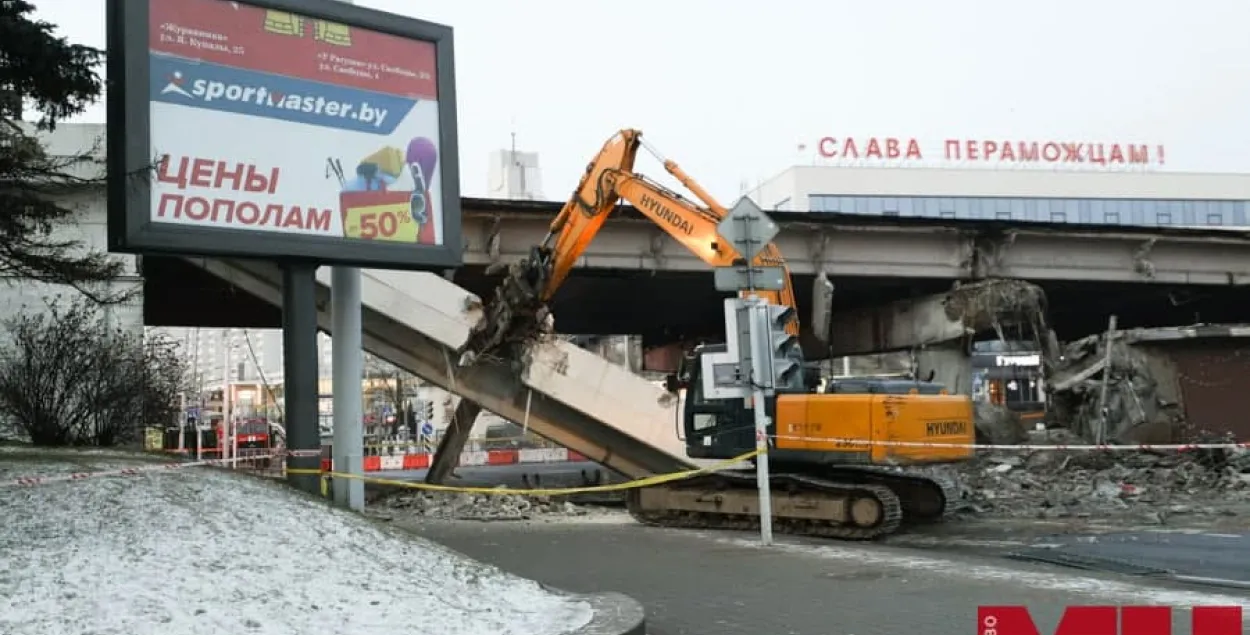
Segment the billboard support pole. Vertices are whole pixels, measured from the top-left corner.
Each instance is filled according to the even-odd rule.
[[[334,471],[363,477],[363,426],[362,422],[363,404],[362,371],[361,274],[358,268],[340,266],[332,268],[332,353],[333,443]],[[364,483],[358,478],[332,480],[333,498],[336,505],[357,511],[364,511]]]
[[[363,477],[363,389],[362,385],[363,365],[363,350],[361,316],[361,271],[356,267],[337,266],[332,269],[332,358],[333,410],[335,470]],[[356,511],[364,511],[364,482],[358,478],[332,480],[334,503]],[[354,4],[354,0],[340,0],[346,4]]]
[[[309,473],[288,473],[288,482],[296,488],[315,495],[320,492],[320,480],[316,472],[320,467],[320,435],[318,421],[318,405],[319,399],[317,338],[318,330],[316,308],[316,265],[305,262],[287,262],[282,265],[282,314],[286,427],[289,454],[286,465],[293,470],[309,470]]]

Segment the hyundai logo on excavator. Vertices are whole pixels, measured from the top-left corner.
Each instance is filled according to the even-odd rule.
[[[926,423],[926,436],[944,436],[963,435],[967,433],[967,426],[966,422],[960,421],[939,421]]]
[[[641,204],[655,215],[664,220],[687,235],[693,234],[693,228],[689,221],[674,212],[660,201],[648,195],[644,194],[641,198]]]

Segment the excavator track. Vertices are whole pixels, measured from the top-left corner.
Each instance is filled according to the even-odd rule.
[[[779,473],[770,477],[775,532],[794,535],[858,541],[874,540],[890,535],[905,525],[937,521],[944,518],[957,491],[953,482],[946,478],[884,468],[857,466],[820,469],[820,474]],[[757,477],[753,471],[725,471],[631,491],[627,499],[630,513],[637,521],[651,526],[698,529],[750,530],[759,528]]]
[[[775,531],[779,533],[850,540],[871,540],[895,532],[904,516],[900,499],[887,487],[875,484],[842,483],[799,474],[777,474],[770,478]],[[667,484],[629,491],[628,507],[632,516],[641,523],[663,527],[746,530],[759,527],[757,480],[754,472],[732,471],[698,476]]]
[[[920,473],[897,468],[872,466],[841,466],[821,469],[820,476],[839,481],[880,485],[891,489],[900,500],[903,511],[903,526],[938,522],[945,520],[951,509],[951,502],[959,498],[959,489],[955,481],[947,477]]]

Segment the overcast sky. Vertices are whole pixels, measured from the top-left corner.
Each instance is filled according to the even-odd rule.
[[[442,2],[361,0],[358,4],[452,25],[456,36],[463,194],[486,196],[488,153],[508,147],[514,130],[519,149],[540,152],[546,199],[566,199],[589,158],[617,128],[634,127],[728,204],[738,196],[742,183],[755,183],[797,163],[810,163],[820,137],[915,136],[928,143],[926,154],[937,154],[943,138],[957,137],[1166,144],[1166,170],[1250,172],[1250,3],[1243,0],[1054,0],[1028,3],[1008,0],[770,0],[633,0],[626,2],[571,0],[449,0]],[[74,41],[103,46],[103,0],[34,0],[41,14]],[[636,167],[655,176],[663,169],[649,160]],[[103,121],[102,106],[83,119]]]

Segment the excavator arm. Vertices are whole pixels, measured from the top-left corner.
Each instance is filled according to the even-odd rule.
[[[727,266],[742,260],[737,251],[718,234],[717,225],[729,212],[672,160],[667,160],[642,140],[640,130],[625,129],[612,136],[588,166],[572,196],[563,206],[542,243],[532,248],[528,257],[509,267],[484,320],[464,348],[470,360],[484,353],[492,353],[509,344],[520,344],[547,328],[547,305],[623,198],[690,251],[712,267]],[[664,164],[664,168],[703,203],[704,207],[633,171],[638,148],[645,148]],[[752,292],[767,302],[797,308],[789,270],[776,245],[771,243],[753,260],[756,265],[781,267],[785,273],[782,290]],[[799,335],[798,320],[792,321],[787,329],[795,336]]]

